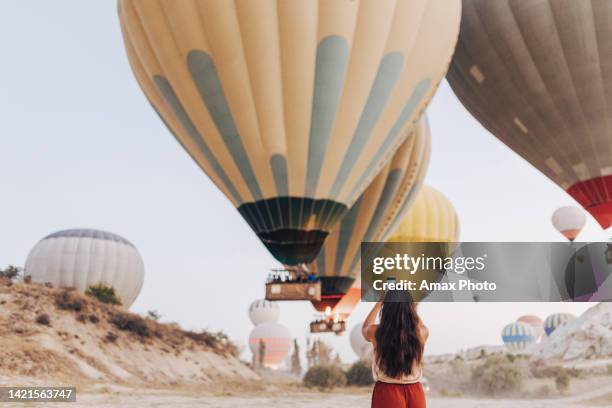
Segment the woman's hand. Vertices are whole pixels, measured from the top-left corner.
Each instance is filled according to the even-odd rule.
[[[377,302],[372,309],[364,321],[362,328],[362,334],[365,339],[369,342],[373,342],[375,338],[375,335],[377,327],[376,323],[376,319],[382,308],[384,302]]]

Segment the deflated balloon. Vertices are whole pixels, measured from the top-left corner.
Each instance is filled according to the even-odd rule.
[[[467,109],[495,136],[560,186],[593,215],[603,228],[608,228],[612,221],[612,83],[612,27],[612,2],[597,0],[494,0],[463,0],[460,37],[447,78],[455,93]]]
[[[347,212],[406,137],[445,74],[456,42],[460,16],[460,0],[408,0],[386,1],[311,0],[307,1],[247,0],[176,1],[172,0],[119,0],[119,13],[127,54],[134,73],[146,96],[176,138],[195,161],[232,202],[272,254],[285,265],[313,262],[330,230]]]
[[[427,120],[424,115],[409,137],[400,147],[391,160],[374,180],[342,220],[330,234],[316,260],[308,265],[310,271],[315,273],[320,277],[322,284],[322,302],[312,302],[316,309],[324,312],[327,306],[333,307],[353,284],[360,271],[360,250],[362,242],[384,241],[390,233],[393,221],[404,216],[420,189],[428,167],[430,151],[430,134]]]

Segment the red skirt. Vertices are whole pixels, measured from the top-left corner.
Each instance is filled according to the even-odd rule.
[[[380,382],[375,383],[372,398],[371,408],[426,408],[426,403],[425,394],[421,383],[405,384],[395,384]]]

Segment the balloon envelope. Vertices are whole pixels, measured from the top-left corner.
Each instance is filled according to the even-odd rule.
[[[372,344],[367,341],[363,336],[362,331],[363,324],[359,323],[352,328],[350,335],[350,341],[351,347],[360,360],[366,360],[371,359],[372,355]]]
[[[114,288],[124,307],[129,308],[140,292],[144,281],[144,266],[143,261],[138,251],[133,244],[118,235],[109,232],[91,229],[74,229],[60,231],[49,235],[37,243],[30,252],[25,263],[25,276],[31,276],[33,281],[43,283],[49,282],[58,287],[72,287],[81,292],[85,292],[89,286],[101,283]]]
[[[459,42],[447,77],[452,88],[465,107],[495,136],[560,186],[593,215],[603,228],[608,228],[612,221],[612,89],[612,72],[610,68],[612,52],[610,16],[612,12],[612,2],[595,0],[565,1],[464,0]]]
[[[531,344],[535,343],[537,339],[534,329],[529,324],[521,322],[514,322],[505,326],[502,331],[502,340],[507,349],[512,352],[519,352],[523,351]]]
[[[289,331],[285,326],[272,322],[259,324],[253,329],[249,337],[249,347],[256,361],[260,362],[260,350],[264,350],[262,363],[265,368],[278,369],[282,364],[290,352],[292,345],[292,339]],[[263,342],[263,348],[261,345]]]
[[[252,302],[249,308],[249,317],[254,325],[258,325],[262,323],[277,322],[279,318],[280,313],[280,309],[277,302],[272,302],[264,299],[260,299]]]
[[[552,224],[558,231],[570,241],[574,241],[583,228],[586,222],[586,217],[584,211],[580,208],[573,206],[566,206],[556,209],[552,216]]]
[[[544,329],[547,336],[549,336],[559,327],[566,324],[571,321],[575,319],[574,315],[566,313],[556,313],[549,316],[545,319],[544,325]]]
[[[537,339],[539,339],[543,336],[544,332],[544,322],[538,317],[534,315],[525,315],[518,318],[517,321],[530,325],[533,329]]]
[[[355,203],[348,213],[330,234],[316,260],[308,265],[309,270],[317,274],[322,282],[322,301],[314,304],[317,310],[324,311],[327,306],[333,307],[349,289],[360,272],[361,242],[385,241],[395,220],[402,217],[410,207],[422,185],[429,162],[431,138],[427,119],[424,115],[409,137],[400,147],[389,162]]]
[[[454,243],[459,241],[460,235],[460,226],[458,217],[452,203],[441,193],[432,187],[424,186],[417,195],[416,199],[407,213],[403,218],[396,220],[392,228],[393,232],[387,242],[447,242]]]
[[[272,254],[285,265],[313,262],[330,229],[341,219],[401,143],[429,101],[447,69],[457,38],[460,15],[460,0],[338,1],[318,0],[306,1],[203,1],[119,0],[119,13],[126,50],[133,71],[146,96],[175,137],[195,161],[232,202]]]

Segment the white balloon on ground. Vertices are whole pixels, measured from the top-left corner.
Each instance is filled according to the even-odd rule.
[[[372,355],[372,346],[363,336],[362,332],[362,328],[363,324],[359,323],[352,328],[350,335],[350,343],[353,350],[358,357],[362,360],[366,360],[371,359]]]
[[[47,236],[37,243],[30,252],[26,260],[24,276],[32,276],[32,281],[42,283],[50,283],[57,287],[72,287],[81,292],[85,292],[90,286],[100,283],[113,287],[123,306],[129,309],[141,291],[144,280],[144,264],[141,256],[135,246],[124,238],[109,232],[91,229],[72,229],[57,232]]]
[[[278,321],[280,313],[280,309],[277,303],[262,299],[254,300],[249,307],[249,317],[253,324],[256,326],[263,323],[276,322]]]
[[[263,341],[264,352],[262,364],[264,368],[276,370],[282,365],[289,353],[292,347],[292,339],[290,331],[284,326],[273,322],[259,324],[253,329],[249,337],[249,346],[255,361],[258,364],[260,360],[260,354],[261,344]]]

